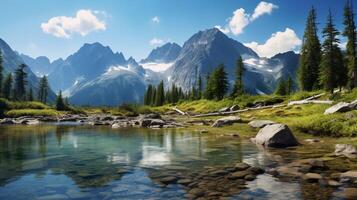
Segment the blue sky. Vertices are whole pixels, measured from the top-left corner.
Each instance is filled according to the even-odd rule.
[[[33,56],[46,55],[52,60],[60,57],[65,58],[76,51],[85,43],[100,42],[111,47],[115,51],[123,52],[126,57],[132,56],[138,60],[145,57],[156,46],[163,42],[170,41],[183,45],[186,40],[196,32],[219,25],[223,29],[228,31],[227,35],[251,47],[263,56],[268,56],[279,51],[299,49],[299,41],[302,37],[306,18],[309,9],[313,4],[317,10],[320,30],[325,23],[329,7],[333,14],[338,29],[342,30],[342,19],[344,0],[266,0],[262,10],[254,15],[255,9],[263,2],[256,0],[104,0],[100,1],[78,0],[63,0],[59,1],[39,0],[1,0],[0,38],[4,39],[14,50]],[[266,41],[273,36],[271,35],[280,31],[271,41]],[[54,22],[64,22],[58,27]],[[353,5],[356,11],[357,1]],[[241,22],[246,24],[243,29]],[[82,11],[82,17],[77,16]],[[281,39],[285,43],[278,43]],[[67,18],[59,18],[63,15]],[[241,16],[245,16],[242,21]],[[272,53],[271,49],[275,49]]]

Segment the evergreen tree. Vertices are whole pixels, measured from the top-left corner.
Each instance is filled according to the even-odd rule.
[[[157,96],[156,95],[157,91],[156,93],[156,89],[153,85],[152,87],[152,94],[150,104],[152,106],[154,106],[156,101]]]
[[[197,90],[198,88],[197,93],[198,100],[199,99],[203,98],[202,97],[202,83],[201,76],[199,76],[198,79]]]
[[[317,33],[316,12],[313,6],[310,11],[307,19],[306,26],[303,38],[303,42],[301,52],[299,67],[298,77],[300,85],[300,89],[306,91],[310,91],[319,87],[318,76],[319,78],[319,66],[321,59],[321,49],[320,44]]]
[[[287,88],[286,92],[288,95],[292,94],[293,90],[294,85],[293,87],[293,81],[291,77],[289,75],[286,83],[286,88],[287,86],[286,90]]]
[[[357,71],[356,44],[356,26],[354,20],[354,15],[352,3],[350,0],[348,0],[344,8],[344,22],[345,28],[343,34],[347,38],[346,53],[346,64],[349,72],[348,73],[348,84],[351,89],[355,87],[357,87]]]
[[[206,80],[205,97],[206,99],[210,100],[214,98],[214,74],[212,74],[212,75],[208,73],[206,76]]]
[[[236,72],[236,79],[233,87],[232,96],[235,97],[244,94],[243,73],[244,75],[245,68],[243,62],[242,57],[240,56],[237,61]]]
[[[56,105],[56,110],[61,111],[62,111],[66,110],[66,106],[63,99],[61,90],[60,89],[58,96],[57,94]]]
[[[27,99],[29,101],[34,101],[33,91],[31,87],[29,90],[29,91]]]
[[[165,99],[164,88],[164,84],[162,80],[158,85],[157,88],[155,105],[158,106],[162,106],[164,103]]]
[[[335,47],[334,45],[334,52],[335,56],[334,56],[336,71],[336,87],[337,85],[340,89],[340,91],[343,89],[341,88],[347,86],[348,82],[348,70],[346,65],[344,62],[343,55],[340,48],[336,45]]]
[[[70,105],[68,97],[65,97],[64,99],[64,103],[67,109]]]
[[[152,103],[152,99],[151,101],[152,95],[152,91],[153,93],[152,87],[154,87],[150,84],[149,84],[144,97],[144,104],[147,105],[151,105]]]
[[[0,48],[0,97],[3,96],[3,92],[2,91],[3,87],[2,83],[3,85],[3,63],[2,52]]]
[[[286,95],[287,93],[287,82],[285,80],[281,79],[280,80],[278,84],[276,89],[275,94],[282,95]]]
[[[197,99],[197,92],[195,87],[193,86],[191,90],[191,92],[190,90],[188,97],[189,95],[189,100],[193,101],[193,100]]]
[[[4,82],[2,91],[3,93],[3,97],[7,99],[10,99],[11,95],[12,85],[13,80],[12,75],[10,72],[5,79]]]
[[[324,41],[322,46],[323,48],[322,60],[320,66],[320,80],[321,84],[326,91],[330,91],[332,94],[334,89],[338,84],[338,68],[340,63],[339,59],[335,59],[341,54],[340,50],[338,46],[339,40],[337,37],[339,34],[338,30],[334,26],[331,11],[329,13],[327,20],[326,26],[323,30]]]
[[[49,90],[48,81],[46,76],[43,76],[40,81],[38,95],[38,99],[40,102],[45,103],[47,102],[48,90]]]
[[[26,77],[27,79],[27,74],[24,70],[27,66],[24,64],[20,64],[18,68],[15,71],[15,75],[14,92],[14,99],[17,100],[24,100],[26,92],[25,87],[26,89],[27,82]]]
[[[215,97],[219,100],[223,99],[228,90],[229,85],[227,77],[227,74],[224,69],[224,65],[222,64],[220,65],[219,65],[215,71],[213,76],[214,86],[214,93]]]

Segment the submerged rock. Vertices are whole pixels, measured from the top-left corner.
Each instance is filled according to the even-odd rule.
[[[256,136],[254,140],[256,144],[258,144],[262,145],[266,147],[274,147],[281,148],[293,146],[297,146],[299,144],[295,137],[287,125],[279,124],[271,124],[273,125],[268,125],[261,129],[260,130]]]
[[[213,127],[220,127],[224,125],[233,125],[231,124],[241,122],[241,118],[238,116],[227,116],[229,117],[224,117],[216,120],[212,126]]]
[[[314,173],[307,173],[303,175],[302,178],[304,180],[310,182],[318,182],[321,178],[322,180],[322,176],[320,174]]]
[[[249,121],[248,125],[254,128],[262,128],[267,125],[275,124],[275,122],[268,120],[254,120],[250,122]]]
[[[335,155],[343,155],[350,158],[356,158],[357,156],[357,150],[355,146],[348,144],[336,144],[335,147]]]

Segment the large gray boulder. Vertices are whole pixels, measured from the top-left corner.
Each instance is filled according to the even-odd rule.
[[[248,125],[254,128],[262,128],[266,126],[267,125],[275,124],[275,122],[268,120],[254,120],[250,122],[249,121]]]
[[[350,103],[342,102],[341,102],[334,105],[325,110],[324,114],[326,115],[327,114],[331,114],[339,112],[346,112],[348,111],[357,109],[357,100],[354,101]]]
[[[229,117],[224,117],[216,120],[212,126],[213,127],[220,127],[224,125],[233,125],[231,124],[241,122],[241,118],[238,116],[227,116]]]
[[[297,146],[299,144],[297,140],[287,125],[281,124],[271,124],[273,125],[268,125],[261,129],[260,130],[256,136],[254,140],[256,144],[258,144],[262,145],[266,147],[274,147],[281,148],[293,146]]]
[[[357,156],[357,148],[355,146],[348,144],[336,144],[335,147],[335,155],[343,155],[347,157],[354,158],[356,158]]]

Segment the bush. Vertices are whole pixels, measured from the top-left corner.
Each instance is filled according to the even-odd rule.
[[[51,107],[40,102],[32,101],[25,101],[23,102],[11,102],[11,109],[50,109]]]

